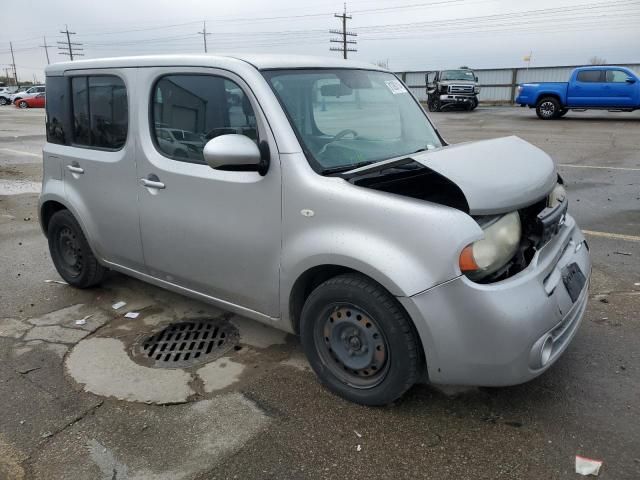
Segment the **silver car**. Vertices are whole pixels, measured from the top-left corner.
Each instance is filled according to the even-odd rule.
[[[448,146],[408,88],[393,74],[372,65],[334,59],[288,56],[153,56],[77,61],[47,66],[47,127],[40,218],[57,271],[71,285],[84,289],[99,284],[108,268],[207,302],[299,336],[311,366],[328,389],[354,402],[376,406],[392,402],[419,380],[442,384],[498,386],[522,383],[541,374],[559,358],[576,333],[585,310],[591,266],[587,243],[573,218],[567,212],[568,199],[551,157],[516,136]],[[184,130],[203,139],[200,155],[180,156],[157,136],[165,129]]]

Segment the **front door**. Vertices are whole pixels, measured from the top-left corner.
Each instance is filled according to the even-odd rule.
[[[607,104],[611,106],[624,107],[633,107],[636,103],[635,97],[638,90],[637,84],[631,76],[622,70],[606,70],[606,87],[605,92],[608,101]]]
[[[151,100],[147,111],[139,116],[140,148],[137,158],[141,236],[147,270],[153,277],[274,317],[279,315],[279,280],[281,233],[281,181],[278,155],[275,143],[255,99],[247,95],[248,90],[241,80],[230,73],[202,68],[185,68],[177,72],[175,68],[150,68],[139,70],[140,84],[150,86],[140,97]],[[257,141],[267,141],[271,155],[271,166],[265,177],[253,172],[213,170],[204,162],[202,153],[205,143],[212,138],[229,133],[243,134]]]

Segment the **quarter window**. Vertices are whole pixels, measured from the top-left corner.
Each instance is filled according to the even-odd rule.
[[[257,142],[257,131],[255,115],[248,98],[240,87],[233,81],[220,77],[208,75],[185,75],[164,76],[156,83],[153,93],[152,118],[152,134],[161,153],[176,160],[200,163],[204,163],[202,152],[207,141],[224,134],[242,134]]]
[[[124,83],[121,79],[115,76],[72,77],[72,104],[74,143],[80,145],[98,148],[117,150],[123,147],[126,141],[128,126],[128,112],[126,90]]]
[[[619,70],[607,70],[606,73],[606,81],[610,83],[623,83],[627,82],[627,80],[631,78],[626,72]]]
[[[592,83],[603,82],[603,75],[604,71],[600,70],[584,70],[579,72],[578,71],[577,79],[578,81]]]
[[[64,77],[47,77],[47,84],[46,113],[46,127],[47,141],[51,143],[62,144],[66,144],[65,127],[65,116],[68,112],[67,104],[68,102],[68,91],[67,79]]]

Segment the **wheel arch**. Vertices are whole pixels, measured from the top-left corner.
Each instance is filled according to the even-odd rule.
[[[69,210],[69,208],[65,205],[59,201],[55,200],[46,200],[40,207],[40,213],[39,218],[41,227],[46,238],[48,231],[48,227],[51,219],[54,214],[59,211],[64,210]]]
[[[563,103],[561,98],[559,94],[554,92],[543,92],[539,93],[536,99],[535,106],[539,106],[538,105],[543,99],[551,97],[558,101],[558,102],[561,108],[563,105]]]

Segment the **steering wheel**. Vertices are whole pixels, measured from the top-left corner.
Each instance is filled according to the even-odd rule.
[[[354,138],[358,136],[358,134],[355,130],[351,129],[344,129],[339,132],[328,142],[324,145],[318,153],[318,155],[321,155],[325,153],[327,148],[330,144],[340,140],[344,138],[346,136],[350,134],[353,135]]]

